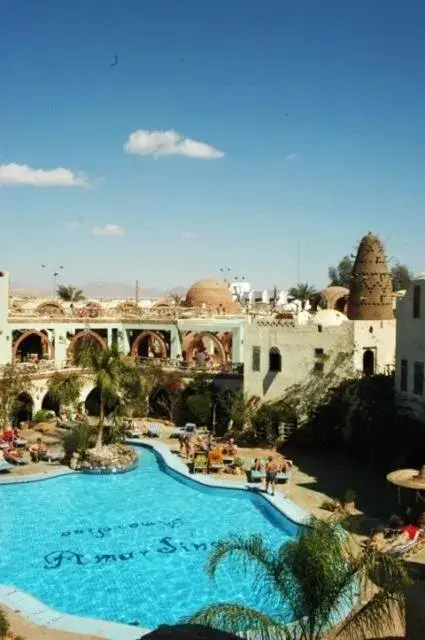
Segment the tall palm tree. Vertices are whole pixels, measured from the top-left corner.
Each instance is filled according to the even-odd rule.
[[[307,282],[299,282],[295,287],[291,287],[288,292],[288,298],[295,300],[299,300],[301,303],[301,307],[304,311],[306,305],[309,300],[316,292],[315,287],[311,285]]]
[[[76,355],[77,365],[89,369],[93,376],[95,385],[98,389],[100,394],[100,410],[97,439],[95,449],[102,449],[105,412],[107,404],[123,403],[123,398],[127,391],[134,395],[134,383],[138,376],[141,385],[140,375],[135,365],[123,356],[116,345],[102,349],[92,339],[87,339],[86,343],[78,351]]]
[[[67,302],[79,302],[85,299],[83,291],[77,288],[70,285],[67,286],[63,285],[59,285],[57,289],[57,294],[60,299]]]
[[[355,552],[353,541],[338,523],[313,519],[297,539],[285,543],[276,550],[271,550],[261,536],[255,535],[249,538],[235,537],[219,542],[209,559],[207,570],[210,576],[214,577],[219,566],[227,558],[245,567],[252,562],[256,568],[254,587],[276,605],[277,614],[269,615],[239,604],[217,604],[206,607],[191,617],[190,622],[218,628],[247,637],[251,635],[262,640],[320,640],[332,630],[333,636],[358,640],[379,635],[396,615],[403,616],[406,590],[410,582],[404,560],[395,554],[382,554],[370,548]],[[278,612],[291,618],[295,623],[288,623]]]

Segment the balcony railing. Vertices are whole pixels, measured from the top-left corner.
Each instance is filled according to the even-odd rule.
[[[155,367],[163,369],[177,370],[190,374],[194,372],[202,372],[216,374],[243,375],[244,363],[210,364],[187,363],[176,359],[169,358],[165,359],[159,358],[138,358],[138,363],[141,368]],[[29,374],[40,374],[57,371],[68,371],[73,370],[78,371],[82,369],[69,360],[65,361],[46,360],[42,359],[37,362],[28,362],[16,363],[17,366]],[[0,367],[0,373],[4,366],[4,365]]]

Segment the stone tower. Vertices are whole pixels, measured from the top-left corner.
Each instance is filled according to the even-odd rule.
[[[387,320],[394,319],[392,296],[392,279],[386,261],[384,248],[380,239],[370,232],[361,239],[356,258],[353,266],[347,312],[349,320]]]

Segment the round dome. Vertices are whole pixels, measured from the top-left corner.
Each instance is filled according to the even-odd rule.
[[[349,289],[341,286],[329,286],[316,294],[313,298],[312,302],[313,306],[316,310],[320,307],[322,309],[336,309],[343,312],[347,302],[349,294]]]
[[[185,304],[186,307],[197,308],[209,307],[213,310],[224,310],[228,312],[235,313],[239,310],[239,305],[233,299],[230,290],[224,281],[206,279],[198,281],[191,286],[186,295]]]
[[[330,309],[325,309],[317,312],[314,317],[313,321],[315,325],[320,325],[324,327],[328,327],[339,326],[349,319],[342,313],[338,311]]]

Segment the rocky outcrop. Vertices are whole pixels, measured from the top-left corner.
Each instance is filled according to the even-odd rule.
[[[101,449],[91,449],[87,451],[83,458],[78,454],[73,455],[70,466],[73,470],[100,472],[122,472],[134,467],[137,462],[138,457],[134,450],[129,446],[122,444],[103,446]]]

